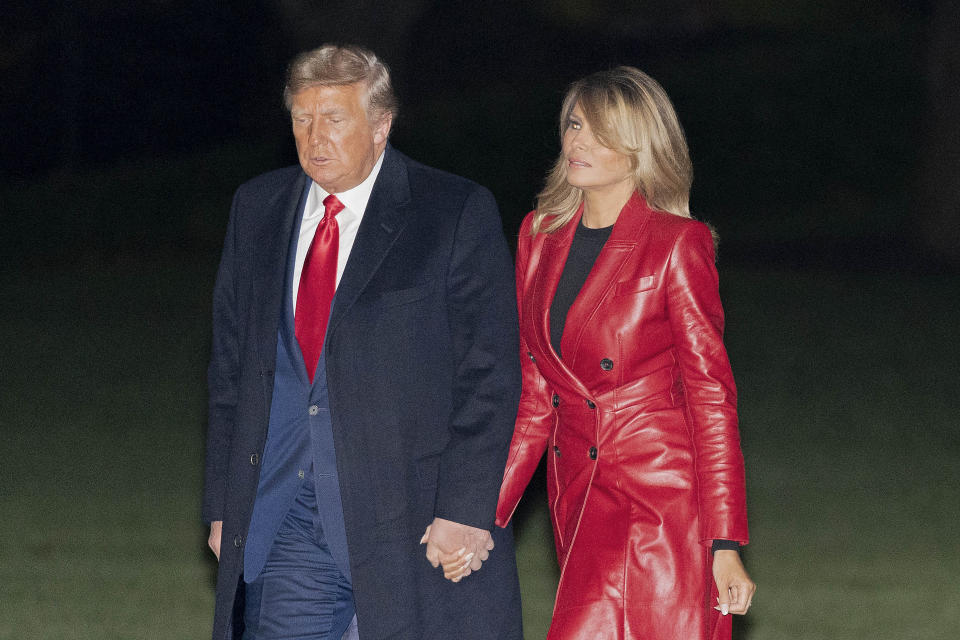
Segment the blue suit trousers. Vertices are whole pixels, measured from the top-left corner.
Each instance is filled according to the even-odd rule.
[[[265,566],[258,577],[246,587],[243,640],[340,640],[354,618],[354,606],[351,584],[339,569],[328,548],[319,519],[312,472],[303,481],[293,506],[285,517],[271,547]]]

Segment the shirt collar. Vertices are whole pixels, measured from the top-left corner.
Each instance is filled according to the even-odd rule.
[[[385,153],[385,149],[380,155],[368,176],[357,186],[335,195],[345,207],[345,211],[338,215],[338,219],[347,211],[358,219],[362,217],[371,195],[377,177],[381,168]],[[311,186],[305,211],[305,217],[311,218],[318,215],[322,216],[324,212],[323,201],[330,193],[314,182]]]

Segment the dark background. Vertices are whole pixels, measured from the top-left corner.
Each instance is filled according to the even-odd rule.
[[[124,250],[219,243],[230,192],[241,179],[296,160],[280,98],[284,66],[296,52],[327,41],[354,41],[370,46],[392,65],[401,102],[393,143],[418,159],[468,176],[490,187],[498,197],[508,231],[530,209],[548,163],[557,154],[556,114],[564,88],[575,77],[623,62],[645,69],[667,88],[688,133],[695,170],[693,211],[716,225],[724,239],[724,260],[779,261],[802,267],[821,262],[884,269],[924,266],[960,255],[958,164],[960,153],[957,26],[960,13],[955,2],[881,0],[821,3],[803,0],[722,2],[594,0],[461,2],[417,0],[399,3],[244,0],[223,6],[179,0],[127,3],[87,1],[40,2],[4,10],[0,55],[3,89],[0,119],[3,123],[4,246],[33,256],[81,250],[111,257]],[[45,206],[45,224],[38,226],[34,211]]]
[[[691,210],[719,230],[721,291],[727,313],[726,340],[738,382],[752,537],[744,559],[760,587],[752,613],[735,626],[738,638],[953,638],[960,609],[960,545],[955,534],[960,518],[960,397],[958,393],[960,248],[960,3],[944,0],[819,2],[812,0],[533,0],[526,2],[242,0],[230,3],[82,1],[5,3],[0,12],[0,603],[0,638],[203,638],[211,619],[213,571],[199,514],[205,411],[204,369],[209,347],[210,293],[232,193],[246,178],[297,161],[281,97],[284,68],[293,54],[331,40],[367,44],[391,65],[401,104],[391,143],[415,159],[471,178],[490,188],[498,199],[509,244],[559,150],[556,117],[566,85],[583,74],[619,64],[635,65],[663,83],[687,132],[695,173]],[[516,520],[527,638],[544,636],[557,575],[541,487],[534,486]]]

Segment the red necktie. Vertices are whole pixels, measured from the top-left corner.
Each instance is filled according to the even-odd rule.
[[[311,385],[322,349],[335,289],[339,240],[338,226],[335,217],[345,207],[332,193],[323,200],[325,213],[317,228],[304,262],[299,284],[295,314],[295,335],[301,350]]]

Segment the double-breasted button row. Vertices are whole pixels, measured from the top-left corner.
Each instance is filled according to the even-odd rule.
[[[609,371],[613,369],[615,363],[611,359],[607,358],[603,358],[600,363],[601,368],[605,371]]]

